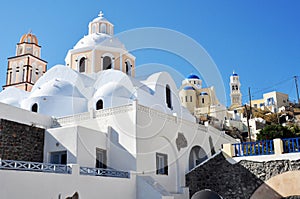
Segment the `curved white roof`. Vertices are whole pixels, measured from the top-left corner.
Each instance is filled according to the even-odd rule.
[[[119,39],[103,33],[94,33],[85,36],[77,42],[73,49],[77,49],[87,47],[91,47],[102,46],[118,48],[125,49],[125,48],[124,44],[119,41]]]
[[[193,116],[190,114],[181,106],[176,85],[173,79],[168,73],[162,72],[153,74],[147,79],[143,81],[139,81],[118,70],[111,69],[88,75],[80,73],[66,66],[58,65],[53,67],[40,78],[38,79],[29,96],[28,93],[13,87],[5,90],[0,93],[0,101],[8,104],[30,110],[33,103],[38,103],[40,113],[52,116],[58,117],[85,112],[95,107],[95,103],[102,98],[105,108],[120,106],[130,103],[134,100],[138,100],[139,104],[150,107],[169,114],[175,114],[180,117],[190,120],[194,120]],[[172,100],[172,108],[167,107],[165,95],[167,84],[171,90]]]
[[[47,96],[55,96],[60,97],[58,96],[63,96],[76,97],[83,98],[85,97],[81,94],[76,86],[69,82],[61,79],[58,79],[56,78],[44,84],[36,89],[31,93],[30,97]]]
[[[23,90],[19,89],[15,87],[9,87],[7,88],[1,92],[0,93],[0,102],[11,105],[16,107],[20,107],[20,102],[24,99],[28,97],[30,93]]]

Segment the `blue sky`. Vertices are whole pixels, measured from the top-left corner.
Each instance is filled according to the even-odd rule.
[[[7,58],[15,55],[15,48],[21,36],[31,30],[37,36],[42,47],[42,58],[48,62],[48,69],[57,64],[64,64],[65,55],[87,32],[88,23],[102,10],[107,18],[115,25],[115,33],[142,27],[159,27],[171,29],[186,35],[200,44],[209,54],[217,66],[222,76],[227,93],[229,93],[229,77],[234,69],[240,75],[243,95],[243,103],[247,102],[248,87],[251,87],[253,99],[262,97],[262,93],[275,90],[287,93],[293,102],[296,98],[295,86],[292,77],[296,75],[300,76],[300,1],[296,0],[283,1],[275,0],[253,0],[249,1],[231,0],[211,0],[207,1],[197,0],[182,1],[166,0],[139,1],[135,0],[122,1],[118,0],[103,1],[99,0],[33,0],[26,2],[19,0],[4,1],[1,5],[0,17],[1,33],[0,41],[1,45],[0,54],[0,84],[5,85]],[[194,71],[188,62],[169,53],[157,50],[149,49],[132,53],[136,56],[137,66],[149,63],[157,63],[173,67],[184,76]],[[180,79],[176,79],[179,86]]]

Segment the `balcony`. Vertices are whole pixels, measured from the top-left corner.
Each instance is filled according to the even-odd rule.
[[[75,164],[71,165],[51,164],[47,163],[29,162],[24,161],[6,160],[1,160],[0,158],[0,170],[12,170],[21,171],[42,172],[46,173],[67,174],[79,173],[80,175],[99,176],[105,177],[126,178],[130,178],[130,172],[120,171],[112,169],[93,168],[85,167],[78,167],[80,166]]]

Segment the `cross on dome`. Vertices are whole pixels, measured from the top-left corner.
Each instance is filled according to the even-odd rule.
[[[103,17],[104,15],[102,11],[99,11],[101,12],[97,15],[100,17]]]

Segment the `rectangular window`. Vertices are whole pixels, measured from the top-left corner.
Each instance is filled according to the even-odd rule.
[[[202,102],[204,105],[205,100],[204,102],[204,98],[202,98]]]
[[[24,83],[26,81],[25,76],[26,78],[25,73],[25,67],[23,70],[23,76],[22,79]]]
[[[107,154],[106,150],[100,149],[101,148],[96,148],[96,168],[105,168],[103,169],[107,168]]]
[[[10,72],[9,75],[9,84],[13,83],[12,82],[12,72]]]
[[[55,164],[67,164],[67,151],[57,151],[59,152],[54,152],[50,153],[50,163]]]
[[[254,104],[254,107],[257,108],[257,104]]]
[[[190,96],[190,102],[192,102],[192,96]]]
[[[167,154],[156,153],[156,174],[159,175],[168,175],[168,159]]]
[[[185,101],[188,102],[188,96],[185,96]]]
[[[264,103],[260,103],[260,107],[263,107],[264,105]]]
[[[32,75],[33,71],[31,69],[30,71],[29,82],[32,82]]]

